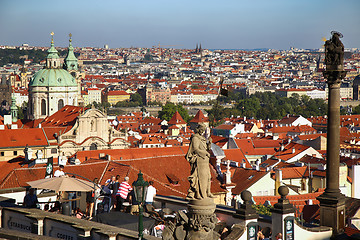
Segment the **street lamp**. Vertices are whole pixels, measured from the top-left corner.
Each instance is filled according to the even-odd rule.
[[[143,179],[143,175],[140,170],[140,172],[138,174],[138,178],[133,184],[136,201],[139,203],[139,222],[138,227],[139,235],[139,239],[143,239],[143,206],[149,183]]]

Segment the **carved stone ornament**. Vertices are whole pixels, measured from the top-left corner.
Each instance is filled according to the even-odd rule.
[[[327,66],[343,66],[344,58],[344,47],[343,43],[339,40],[344,36],[342,34],[336,31],[332,31],[331,33],[332,35],[331,39],[326,41],[324,47],[325,45],[325,63]],[[337,69],[340,70],[342,69]]]
[[[347,73],[346,71],[339,71],[335,70],[331,71],[332,70],[327,70],[323,72],[323,75],[326,80],[327,78],[327,82],[329,86],[336,85],[336,84],[340,85],[341,84],[341,80],[344,79]]]

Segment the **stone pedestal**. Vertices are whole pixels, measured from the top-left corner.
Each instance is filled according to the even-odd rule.
[[[273,209],[272,210],[272,232],[274,236],[281,232],[284,237],[286,234],[285,223],[285,219],[290,217],[294,217],[294,214],[295,210],[293,206],[286,197],[288,195],[289,191],[287,187],[285,186],[281,186],[278,188],[278,192],[281,197],[282,198],[278,199],[278,203],[275,204]]]
[[[327,151],[326,184],[325,192],[317,198],[320,202],[320,224],[323,226],[328,226],[333,228],[334,234],[341,232],[345,225],[345,196],[340,192],[339,185],[339,170],[340,160],[339,156],[340,152],[340,89],[341,81],[346,75],[346,71],[344,71],[342,65],[327,65],[326,71],[324,71],[324,76],[327,80],[329,90],[328,101],[328,112],[327,135]]]
[[[326,193],[321,195],[317,198],[320,202],[320,224],[323,226],[327,226],[332,227],[335,234],[340,233],[345,226],[345,196],[340,193],[337,194],[324,192]]]
[[[252,207],[251,198],[252,200],[252,195],[250,191],[246,190],[244,190],[241,194],[241,199],[243,200],[243,204],[241,204],[239,209],[236,210],[236,214],[234,214],[234,217],[242,220],[243,221],[242,225],[246,227],[248,223],[253,222],[257,222],[258,216],[255,209],[253,208]]]
[[[192,239],[190,240],[201,239],[219,239],[219,234],[212,232],[217,222],[217,219],[215,213],[216,206],[212,198],[207,198],[199,200],[190,200],[188,207],[188,212],[189,220],[188,224],[189,228],[188,233],[186,239]]]

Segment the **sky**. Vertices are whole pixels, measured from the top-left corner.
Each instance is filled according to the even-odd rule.
[[[309,49],[320,48],[323,43],[322,38],[330,38],[332,29],[340,32],[345,36],[342,40],[346,48],[360,48],[360,0],[205,0],[93,0],[63,0],[59,1],[45,0],[0,0],[0,45],[18,46],[24,43],[34,46],[49,46],[51,38],[50,33],[55,32],[54,38],[55,46],[64,47],[68,45],[68,34],[72,33],[73,47],[103,47],[106,43],[110,48],[135,47],[148,47],[157,46],[192,49],[201,43],[203,48],[212,49],[245,49],[266,48],[287,50],[291,47]]]

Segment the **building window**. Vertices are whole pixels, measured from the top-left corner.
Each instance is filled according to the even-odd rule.
[[[57,149],[56,148],[52,148],[51,150],[51,154],[56,154],[57,153]]]
[[[97,150],[97,145],[94,143],[93,142],[90,146],[90,150]]]
[[[0,155],[3,156],[4,156],[4,152],[1,152]]]
[[[16,156],[17,156],[17,151],[13,151],[13,155]]]
[[[47,100],[43,99],[41,101],[41,115],[46,115],[46,101]]]
[[[64,103],[63,99],[60,99],[58,102],[58,110],[62,109],[64,107]]]

